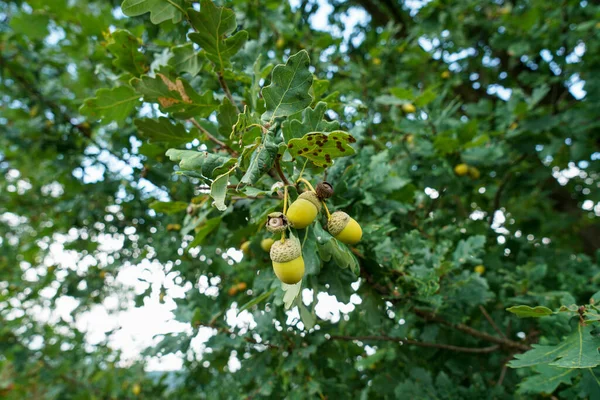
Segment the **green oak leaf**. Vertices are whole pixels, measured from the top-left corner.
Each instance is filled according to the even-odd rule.
[[[352,155],[356,152],[349,144],[357,141],[349,133],[342,131],[335,131],[331,132],[313,132],[305,134],[302,138],[290,139],[287,146],[290,154],[294,157],[302,156],[308,159],[317,166],[322,167],[331,166],[335,158]]]
[[[592,368],[600,365],[600,356],[598,349],[600,346],[600,338],[591,334],[594,326],[590,325],[582,326],[578,323],[576,330],[560,343],[556,345],[542,345],[536,344],[532,345],[532,349],[522,354],[517,354],[513,360],[508,365],[513,368],[528,367],[543,364],[564,368]]]
[[[152,143],[168,143],[169,145],[176,146],[191,142],[196,138],[200,137],[199,131],[195,128],[188,132],[182,123],[173,124],[168,118],[161,117],[157,120],[149,119],[136,119],[134,122],[140,134]]]
[[[181,21],[184,11],[184,0],[124,0],[121,6],[123,14],[130,17],[142,15],[149,12],[150,14],[150,19],[153,24],[158,24],[170,19],[175,23]]]
[[[35,12],[31,14],[23,12],[17,14],[11,19],[6,19],[10,21],[9,24],[15,33],[22,34],[33,40],[40,40],[48,35],[48,24],[50,20],[49,16],[42,13]]]
[[[171,214],[177,213],[186,210],[188,206],[188,203],[179,201],[173,202],[168,202],[156,201],[150,204],[150,208],[160,213]]]
[[[230,134],[230,139],[234,140],[237,139],[244,144],[248,144],[254,141],[257,135],[250,135],[245,132],[250,129],[255,129],[258,133],[258,135],[261,135],[261,130],[259,126],[250,127],[253,125],[259,125],[261,121],[255,114],[251,112],[247,106],[244,106],[244,112],[237,115],[237,120],[232,127],[232,130]]]
[[[197,75],[201,69],[206,57],[200,52],[196,51],[191,43],[188,43],[180,46],[176,46],[172,48],[173,55],[168,64],[173,67],[177,73],[189,73],[192,77]]]
[[[313,234],[308,234],[307,240],[303,240],[302,253],[305,264],[305,275],[318,275],[320,271],[321,267],[321,260],[318,253],[317,247],[317,243],[316,239]]]
[[[240,31],[232,36],[228,37],[237,27],[235,14],[233,10],[223,7],[217,7],[211,0],[201,0],[201,7],[200,12],[190,9],[188,11],[189,19],[191,24],[197,31],[189,34],[189,38],[194,42],[200,45],[206,53],[206,57],[216,65],[218,71],[222,71],[231,66],[230,58],[238,52],[247,40],[248,34],[246,31]]]
[[[279,147],[274,143],[272,141],[269,135],[265,135],[263,140],[255,149],[251,156],[249,165],[244,175],[241,180],[241,183],[248,184],[254,184],[267,172],[272,168],[278,153]]]
[[[236,159],[203,151],[187,150],[169,149],[166,154],[170,159],[172,161],[179,162],[180,169],[190,171],[199,171],[203,177],[211,178],[220,173],[225,169],[229,168],[235,163]]]
[[[141,45],[141,41],[126,30],[116,30],[108,36],[107,41],[108,41],[107,48],[112,55],[116,58],[112,61],[114,66],[132,74],[133,75],[138,76],[147,72],[149,68],[146,58],[138,49]]]
[[[295,284],[289,285],[282,282],[281,285],[282,289],[284,292],[283,300],[284,306],[286,310],[291,308],[294,303],[296,299],[301,293],[302,281]]]
[[[225,211],[227,208],[225,201],[227,190],[227,186],[229,182],[229,174],[235,170],[236,166],[235,166],[228,171],[220,175],[212,182],[210,191],[210,195],[214,200],[212,204],[214,206],[220,211]]]
[[[550,315],[554,314],[552,310],[546,307],[542,306],[530,307],[526,305],[519,305],[515,306],[505,309],[508,311],[516,315],[521,318],[534,317],[541,317]]]
[[[273,288],[265,292],[260,295],[253,298],[249,301],[240,307],[239,311],[238,309],[238,314],[245,310],[250,308],[258,304],[267,299],[274,293],[277,288]]]
[[[471,236],[465,240],[460,240],[453,254],[453,258],[454,262],[458,264],[473,263],[480,263],[483,261],[480,257],[483,253],[486,240],[485,236],[481,235],[475,235]]]
[[[141,94],[144,96],[144,100],[150,102],[158,102],[162,111],[166,113],[170,113],[176,118],[186,119],[194,117],[206,118],[217,109],[218,104],[214,99],[213,92],[209,90],[200,95],[194,90],[188,82],[180,78],[176,78],[175,81],[161,73],[157,73],[154,78],[146,75],[141,77],[141,79],[135,78],[130,81],[131,85]]]
[[[238,114],[236,108],[232,104],[227,97],[224,97],[223,101],[221,105],[218,110],[217,120],[219,124],[218,130],[220,135],[225,138],[231,138],[233,131],[233,126],[237,123],[238,119]]]
[[[348,268],[352,271],[353,274],[358,275],[360,268],[355,256],[348,248],[348,247],[340,242],[322,228],[320,224],[318,223],[313,225],[314,227],[314,234],[319,246],[319,253],[322,260],[326,262],[331,261],[343,269]]]
[[[193,240],[188,247],[188,249],[201,245],[206,237],[216,229],[218,228],[221,222],[222,218],[220,217],[210,219],[206,220],[199,228],[196,232],[195,236]]]
[[[546,365],[540,365],[535,368],[538,374],[526,378],[517,386],[519,387],[518,392],[524,394],[547,393],[553,393],[561,383],[570,384],[572,380],[577,374],[577,369],[571,369],[559,368]]]
[[[130,86],[121,86],[110,89],[99,89],[96,93],[96,97],[86,99],[80,109],[81,114],[106,122],[113,121],[120,122],[127,118],[140,102],[140,95],[135,92]]]
[[[324,102],[319,102],[313,109],[309,107],[302,112],[302,120],[288,118],[282,125],[283,135],[286,142],[295,138],[300,138],[306,134],[312,132],[330,132],[339,129],[339,123],[336,121],[329,122],[324,120],[323,117],[327,108],[327,104]]]
[[[312,98],[309,92],[313,81],[313,76],[309,69],[310,62],[308,54],[304,49],[289,58],[285,65],[281,64],[276,66],[272,72],[271,84],[263,88],[262,93],[265,102],[266,110],[261,119],[272,122],[275,118],[289,116],[302,110],[311,104]]]

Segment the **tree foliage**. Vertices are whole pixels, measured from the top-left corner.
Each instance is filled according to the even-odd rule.
[[[599,6],[592,1],[486,0],[411,2],[366,0],[317,2],[173,0],[71,1],[12,0],[0,4],[0,197],[0,398],[119,398],[410,398],[421,399],[600,398],[600,307],[600,151]],[[139,305],[158,288],[135,294],[116,279],[123,268],[154,261],[188,287],[183,298],[171,297],[165,287],[159,288],[160,298],[175,302],[174,317],[189,328],[179,333],[166,332],[135,361],[126,360],[104,340],[92,344],[76,321],[90,309],[115,297],[124,308]],[[326,231],[328,210],[306,229],[290,231],[301,241],[306,274],[297,286],[279,283],[260,241],[280,238],[264,229],[268,214],[282,210],[306,188],[302,178],[313,185],[325,179],[335,187],[327,208],[345,211],[361,224],[364,237],[356,246],[342,243]],[[159,379],[143,370],[148,357],[175,354],[183,358],[182,369]],[[339,302],[342,313],[324,315],[318,306],[329,295]],[[249,326],[235,325],[230,315],[244,312],[253,319]],[[77,304],[68,316],[55,312],[67,298]],[[192,339],[210,335],[201,353],[194,350]],[[324,8],[330,9],[326,31],[316,27]],[[360,15],[366,19],[349,30],[347,21]]]

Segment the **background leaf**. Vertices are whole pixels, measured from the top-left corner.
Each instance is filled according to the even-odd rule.
[[[131,88],[127,86],[120,86],[113,89],[99,89],[96,93],[96,97],[92,98],[86,99],[80,110],[82,114],[90,117],[108,122],[113,121],[120,122],[130,115],[134,109],[140,102],[140,96]]]
[[[171,0],[167,1],[161,0],[124,0],[121,7],[124,14],[131,17],[138,16],[149,12],[152,23],[157,24],[166,21],[170,19],[177,24],[181,19],[183,14],[184,0]]]

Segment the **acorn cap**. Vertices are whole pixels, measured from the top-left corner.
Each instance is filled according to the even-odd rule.
[[[327,227],[328,230],[331,235],[336,236],[345,228],[350,218],[348,214],[342,211],[337,211],[332,214],[328,222]]]
[[[334,193],[333,187],[329,182],[323,181],[318,184],[317,185],[315,189],[317,197],[320,199],[326,199],[331,197]]]
[[[281,263],[285,263],[294,260],[302,255],[302,249],[299,240],[296,238],[288,238],[283,241],[279,240],[275,241],[272,246],[270,252],[270,257],[273,262]]]
[[[274,212],[269,214],[267,220],[266,227],[269,232],[276,233],[281,232],[286,230],[288,226],[288,222],[287,218],[283,213],[279,212]]]
[[[306,191],[299,195],[298,199],[304,199],[310,202],[316,207],[319,212],[321,211],[321,202],[316,193],[311,191]]]

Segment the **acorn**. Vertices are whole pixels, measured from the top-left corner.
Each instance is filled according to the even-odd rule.
[[[469,175],[472,179],[479,179],[480,177],[480,172],[477,168],[473,167],[469,167],[468,171]]]
[[[456,165],[454,169],[455,174],[459,176],[463,176],[467,174],[469,171],[469,167],[467,164],[463,163]]]
[[[307,191],[302,193],[290,206],[286,214],[286,216],[291,226],[297,229],[303,229],[310,225],[315,219],[318,213],[321,209],[321,202],[315,193],[311,191]]]
[[[408,114],[416,112],[416,108],[413,104],[409,103],[403,103],[401,107],[404,112]]]
[[[268,215],[267,220],[266,227],[269,232],[276,233],[282,232],[286,230],[289,224],[287,217],[283,213],[279,212],[273,212]]]
[[[296,238],[289,238],[282,241],[278,240],[274,242],[270,250],[270,257],[272,261],[274,271],[279,280],[287,284],[295,284],[302,280],[305,270],[305,266],[302,254],[302,249],[299,240]]]
[[[271,238],[266,238],[262,240],[260,244],[262,249],[266,252],[269,252],[274,242],[275,241]]]
[[[332,197],[334,193],[333,187],[329,182],[323,181],[318,184],[317,185],[315,189],[316,194],[319,199],[322,200]]]
[[[246,255],[248,255],[250,252],[250,242],[248,241],[241,243],[240,250]]]
[[[336,211],[331,216],[328,222],[327,228],[330,234],[340,241],[347,244],[355,244],[359,242],[362,236],[362,230],[357,221],[352,218],[346,213],[342,211]]]

